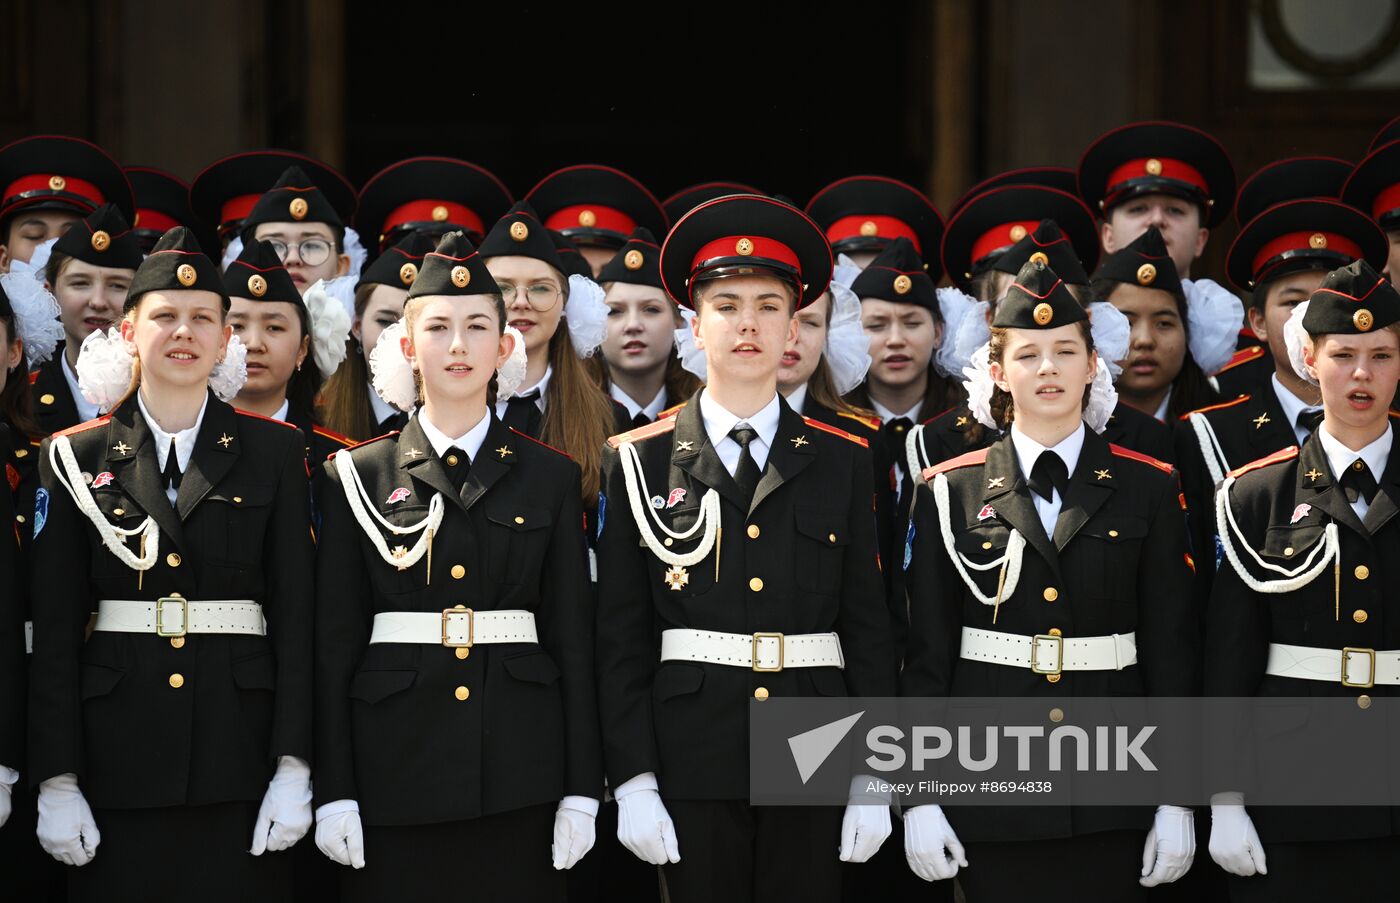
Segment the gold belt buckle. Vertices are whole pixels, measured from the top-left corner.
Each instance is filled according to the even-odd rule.
[[[441,643],[444,647],[453,648],[470,648],[474,641],[474,610],[467,608],[459,607],[442,610],[441,627]],[[449,627],[454,616],[467,618],[467,638],[465,642],[454,642],[449,639]]]
[[[781,672],[784,668],[784,656],[785,638],[782,632],[757,632],[752,635],[752,648],[751,652],[752,662],[752,672]],[[759,643],[760,639],[776,639],[778,643],[778,663],[776,667],[759,667]]]
[[[1370,688],[1374,686],[1375,677],[1376,653],[1373,648],[1351,647],[1344,647],[1341,652],[1341,683],[1344,687],[1355,688]],[[1368,679],[1364,682],[1351,682],[1348,678],[1348,668],[1349,660],[1352,655],[1365,655],[1369,657],[1369,670]]]
[[[158,637],[182,637],[186,635],[188,626],[188,613],[187,600],[182,597],[174,596],[159,597],[156,603],[156,621],[155,630]],[[180,613],[180,625],[178,630],[167,630],[164,623],[165,608],[168,603],[178,605]]]
[[[1033,635],[1031,655],[1031,669],[1033,673],[1058,675],[1062,672],[1063,660],[1063,637],[1046,634]],[[1038,664],[1039,660],[1038,653],[1040,641],[1049,641],[1054,644],[1056,653],[1055,665],[1050,669],[1041,669]]]

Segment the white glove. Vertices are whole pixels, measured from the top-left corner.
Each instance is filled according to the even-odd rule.
[[[1194,814],[1191,809],[1167,805],[1157,806],[1153,827],[1149,830],[1144,847],[1140,883],[1143,887],[1152,887],[1173,882],[1185,875],[1192,865],[1196,848]]]
[[[1212,798],[1212,823],[1209,845],[1210,857],[1227,872],[1244,877],[1267,873],[1265,851],[1256,830],[1242,802],[1215,802],[1219,798],[1243,799],[1237,794],[1220,794]]]
[[[599,804],[597,800],[581,796],[566,796],[560,803],[555,816],[552,848],[553,866],[557,871],[571,868],[589,852],[595,843],[595,821]]]
[[[913,872],[925,881],[947,880],[955,877],[959,869],[967,867],[965,851],[939,805],[920,805],[904,812],[903,817],[906,860]]]
[[[18,772],[0,764],[0,828],[7,822],[12,810],[12,785],[17,782],[19,776]]]
[[[251,852],[255,856],[269,850],[274,852],[289,849],[308,832],[312,824],[312,793],[309,764],[298,757],[284,756],[279,758],[278,766],[266,792],[255,823]]]
[[[87,864],[95,855],[101,839],[90,808],[78,787],[76,775],[71,772],[47,779],[41,783],[37,800],[38,816],[36,831],[41,847],[57,860],[67,865],[80,866]]]
[[[643,773],[628,780],[616,789],[615,795],[618,805],[618,840],[641,860],[654,865],[679,862],[680,858],[674,825],[661,800],[653,773]]]
[[[839,852],[840,861],[860,863],[868,861],[877,851],[892,832],[890,812],[891,794],[867,789],[877,780],[864,774],[853,777],[843,818]]]
[[[357,800],[339,800],[319,806],[316,811],[316,826],[315,841],[318,848],[330,859],[340,864],[358,869],[365,868],[364,839]]]

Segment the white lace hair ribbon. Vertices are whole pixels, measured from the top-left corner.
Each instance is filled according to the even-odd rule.
[[[342,488],[353,515],[383,561],[391,565],[402,568],[412,567],[423,557],[444,516],[445,504],[442,494],[435,492],[430,499],[426,517],[416,523],[404,526],[397,526],[384,519],[367,495],[349,450],[341,450],[331,457],[341,478]],[[420,534],[416,542],[401,556],[394,555],[375,523],[396,536]]]
[[[563,313],[570,340],[576,354],[581,358],[591,357],[601,345],[606,336],[609,309],[604,301],[605,293],[598,284],[586,276],[576,274],[568,276],[569,296]]]
[[[1190,280],[1182,279],[1181,284],[1187,304],[1187,320],[1189,335],[1189,350],[1193,359],[1207,376],[1213,376],[1229,362],[1235,352],[1238,333],[1244,322],[1244,308],[1240,299],[1217,283],[1208,279]]]
[[[1126,316],[1109,302],[1093,302],[1087,306],[1092,339],[1100,360],[1108,369],[1110,377],[1115,383],[1122,371],[1120,361],[1126,359],[1130,344],[1131,325]]]
[[[308,314],[313,362],[323,377],[329,378],[346,358],[346,344],[352,325],[351,317],[340,299],[332,296],[328,291],[326,281],[319,280],[308,289],[303,299]],[[351,289],[353,307],[353,285]]]
[[[342,251],[349,259],[347,274],[342,278],[349,279],[352,287],[359,282],[362,271],[368,257],[368,253],[355,229],[347,226],[344,230],[344,239]]]
[[[35,274],[13,271],[0,276],[0,284],[9,300],[13,313],[16,334],[9,339],[21,339],[27,365],[30,369],[50,359],[59,342],[64,339],[64,330],[60,318],[60,309],[55,297],[44,285],[42,269]]]
[[[999,429],[991,413],[991,400],[996,387],[990,373],[989,345],[985,344],[973,353],[971,362],[963,371],[966,377],[963,383],[967,393],[969,408],[975,419],[984,426],[994,430]],[[1090,384],[1089,398],[1082,415],[1087,425],[1097,433],[1102,433],[1117,404],[1118,396],[1108,372],[1100,360]]]
[[[225,249],[221,259],[220,271],[226,271],[231,264],[241,255],[244,245],[240,236],[235,235],[229,242]]]
[[[497,397],[503,399],[509,398],[515,395],[526,378],[528,360],[523,336],[515,327],[507,325],[504,332],[514,338],[514,347],[511,354],[497,371]]]
[[[127,529],[119,528],[109,522],[92,496],[73,452],[68,436],[56,435],[50,442],[50,462],[55,474],[79,509],[95,527],[104,546],[129,568],[139,571],[149,570],[157,560],[159,548],[159,526],[149,514],[137,527]],[[133,554],[126,544],[126,538],[140,534],[142,555]]]
[[[639,455],[631,442],[623,442],[619,447],[629,505],[640,535],[650,551],[660,560],[671,566],[692,566],[707,557],[714,546],[721,520],[720,500],[717,491],[709,488],[701,499],[697,520],[688,530],[681,532],[673,531],[663,523],[650,504],[650,493],[646,483]],[[673,552],[657,538],[653,524],[674,541],[684,541],[703,531],[699,544],[688,553]]]
[[[1016,590],[1021,572],[1025,539],[1015,528],[1011,529],[1006,550],[1002,556],[984,564],[978,564],[968,560],[956,550],[951,526],[948,482],[946,474],[938,473],[933,479],[933,491],[937,508],[940,530],[946,552],[966,586],[976,599],[984,605],[995,606],[997,602],[1011,597]],[[997,595],[985,595],[968,573],[968,567],[979,572],[1004,567],[1006,572]]]
[[[826,358],[838,395],[846,395],[863,381],[871,363],[869,352],[869,338],[865,332],[861,320],[861,307],[859,299],[846,285],[834,280],[829,287],[830,307],[826,340],[823,352]]]
[[[676,346],[676,353],[684,369],[699,378],[702,382],[707,380],[707,364],[704,352],[696,344],[691,324],[698,314],[688,308],[678,307],[684,324],[673,332]]]
[[[42,286],[46,279],[46,270],[53,248],[58,240],[56,236],[36,246],[28,261],[21,261],[17,259],[11,261],[9,274],[27,276],[34,279]]]
[[[401,340],[406,334],[406,322],[401,318],[381,331],[375,345],[370,351],[369,360],[373,388],[385,402],[402,411],[411,411],[417,402],[417,388],[412,367],[402,351]]]
[[[1302,324],[1310,302],[1304,301],[1295,306],[1284,326],[1283,333],[1289,361],[1295,373],[1302,379],[1314,386],[1319,385],[1318,380],[1308,372],[1304,359],[1304,352],[1311,340]]]
[[[83,397],[104,413],[110,411],[126,392],[131,383],[134,370],[134,358],[129,352],[118,327],[111,327],[105,333],[99,329],[88,336],[80,348],[75,370]],[[228,341],[223,360],[212,369],[207,383],[221,401],[227,402],[236,397],[247,380],[246,349],[239,336],[233,335]]]
[[[1333,559],[1340,557],[1340,544],[1336,522],[1329,522],[1325,527],[1322,539],[1312,547],[1305,559],[1296,568],[1290,569],[1264,561],[1249,544],[1236,524],[1229,502],[1229,492],[1236,481],[1236,477],[1227,477],[1216,495],[1216,527],[1227,559],[1240,578],[1251,590],[1262,593],[1278,594],[1292,592],[1308,584],[1319,575]],[[1234,541],[1235,537],[1259,568],[1282,575],[1281,579],[1263,580],[1255,578],[1241,560]]]
[[[934,362],[935,368],[945,376],[956,377],[967,364],[974,350],[989,339],[990,333],[986,317],[990,306],[985,302],[980,302],[954,287],[936,288],[936,296],[944,326],[942,340],[935,353]]]
[[[1088,426],[1096,433],[1102,433],[1112,415],[1118,400],[1118,395],[1108,371],[1100,358],[1091,384],[1087,403],[1084,408],[1082,417]]]
[[[221,401],[228,402],[235,398],[247,380],[246,349],[238,335],[232,335],[228,342],[223,360],[216,365],[209,378],[210,387]]]

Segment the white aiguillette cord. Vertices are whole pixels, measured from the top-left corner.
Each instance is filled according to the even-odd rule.
[[[50,462],[58,479],[65,487],[77,506],[96,528],[104,545],[126,565],[133,570],[143,571],[151,568],[157,560],[159,543],[159,526],[149,514],[138,526],[130,529],[119,528],[109,522],[97,504],[86,484],[73,452],[68,437],[59,435],[50,442]],[[127,537],[140,534],[142,555],[133,554],[126,544]]]
[[[662,522],[650,503],[650,493],[646,484],[639,455],[631,442],[622,442],[619,449],[630,507],[640,535],[652,553],[662,561],[672,566],[689,567],[704,559],[714,545],[721,518],[719,494],[712,488],[708,489],[701,500],[699,515],[695,523],[685,532],[673,531]],[[652,528],[653,521],[671,540],[687,540],[703,529],[703,535],[698,546],[689,552],[677,553],[665,547]]]
[[[1006,552],[1000,557],[984,564],[978,564],[968,560],[956,550],[949,515],[949,494],[947,476],[941,473],[934,476],[933,489],[943,542],[949,557],[971,593],[983,604],[999,609],[1000,601],[1005,597],[1013,595],[1018,584],[1022,566],[1025,538],[1015,529],[1011,529]],[[965,568],[981,571],[1001,568],[998,584],[998,590],[995,596],[983,594]]]
[[[342,479],[342,488],[354,516],[382,559],[388,564],[401,568],[407,568],[416,564],[430,548],[432,537],[440,525],[445,511],[445,503],[441,493],[436,493],[430,498],[426,517],[417,523],[400,527],[389,522],[381,516],[365,492],[362,482],[349,451],[343,450],[333,456],[335,466]],[[384,529],[399,536],[422,532],[417,541],[404,555],[396,557],[390,550],[381,532],[374,526],[371,517]]]
[[[1248,543],[1237,525],[1228,501],[1229,491],[1236,481],[1235,477],[1227,477],[1216,495],[1216,511],[1217,529],[1227,558],[1245,585],[1256,592],[1277,594],[1291,592],[1308,584],[1319,575],[1332,560],[1340,569],[1340,542],[1336,522],[1326,523],[1322,540],[1315,544],[1301,564],[1292,570],[1264,561]],[[1260,580],[1252,576],[1241,560],[1232,537],[1238,538],[1255,563],[1261,568],[1282,575],[1282,579]],[[1339,610],[1339,591],[1336,604]]]

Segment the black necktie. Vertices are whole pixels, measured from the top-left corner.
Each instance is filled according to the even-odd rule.
[[[466,452],[454,446],[448,449],[442,456],[442,461],[450,481],[459,494],[468,477],[471,461]]]
[[[752,499],[761,478],[761,473],[750,451],[749,445],[757,436],[756,430],[747,426],[737,426],[728,433],[741,447],[741,451],[734,477],[748,499]]]
[[[641,427],[649,425],[652,421],[646,414],[645,412],[640,412],[632,418],[631,425],[633,429],[637,429]]]
[[[1063,502],[1068,482],[1068,474],[1066,466],[1062,458],[1051,450],[1041,452],[1032,468],[1028,483],[1031,490],[1047,501],[1052,501],[1052,490],[1057,490]]]
[[[541,395],[537,389],[525,395],[512,397],[507,402],[507,407],[503,422],[506,426],[533,438],[539,438],[542,415],[537,403]]]
[[[172,436],[165,466],[162,475],[168,489],[173,489],[178,492],[181,483],[182,473],[179,466],[176,442]]]
[[[1338,481],[1343,490],[1348,502],[1354,504],[1361,498],[1369,505],[1373,500],[1378,489],[1377,481],[1363,459],[1357,458],[1345,471]]]
[[[1297,426],[1305,430],[1308,435],[1314,433],[1321,422],[1324,415],[1323,409],[1320,408],[1316,409],[1306,409],[1300,412],[1297,417],[1295,422]]]

